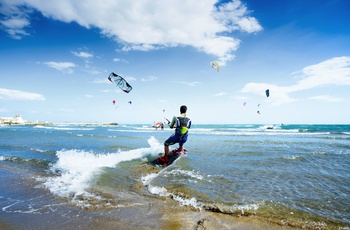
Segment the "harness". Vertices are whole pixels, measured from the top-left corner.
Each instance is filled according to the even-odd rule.
[[[188,134],[188,130],[190,125],[190,118],[186,117],[184,117],[180,116],[182,117],[177,117],[176,126],[176,132],[182,136],[186,135]]]

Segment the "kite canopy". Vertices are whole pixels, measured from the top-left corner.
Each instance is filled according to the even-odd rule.
[[[220,66],[218,62],[214,61],[212,63],[211,61],[211,66],[217,70],[219,73],[220,69]]]
[[[125,79],[118,75],[113,72],[109,75],[108,79],[109,81],[113,83],[113,82],[121,89],[125,92],[128,93],[132,90],[132,87]]]

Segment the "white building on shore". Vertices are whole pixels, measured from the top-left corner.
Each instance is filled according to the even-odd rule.
[[[0,117],[0,124],[22,124],[26,123],[26,121],[22,119],[22,117],[18,114],[17,114],[13,117]]]

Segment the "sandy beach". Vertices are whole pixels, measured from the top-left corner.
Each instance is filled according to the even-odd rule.
[[[46,191],[42,190],[25,189],[25,184],[34,183],[23,178],[9,179],[4,176],[8,173],[23,173],[22,169],[17,172],[3,167],[1,179],[5,183],[12,184],[10,188],[16,193],[26,193],[33,197],[32,199],[42,199],[41,208],[35,211],[35,206],[27,212],[6,212],[2,211],[0,217],[0,229],[5,230],[22,230],[34,229],[38,230],[51,229],[58,229],[62,230],[69,229],[174,229],[197,229],[201,230],[208,229],[250,229],[275,229],[273,230],[296,229],[287,226],[283,226],[260,220],[254,217],[241,217],[218,213],[198,210],[192,207],[186,206],[179,206],[179,203],[168,197],[161,197],[150,194],[147,189],[140,181],[136,181],[126,198],[127,202],[120,202],[119,207],[107,208],[81,208],[68,204],[62,199],[52,196],[47,196]],[[155,171],[160,170],[151,166],[146,167],[142,167],[138,173]],[[19,183],[22,187],[16,187]],[[134,201],[130,203],[130,198]]]
[[[6,230],[19,229],[61,229],[134,229],[197,229],[201,230],[208,229],[238,229],[242,230],[259,229],[272,229],[276,230],[289,229],[296,229],[287,226],[283,226],[258,220],[253,217],[236,217],[228,215],[203,211],[197,211],[187,207],[179,207],[177,203],[170,199],[149,198],[140,202],[139,206],[126,207],[110,210],[83,210],[73,207],[60,207],[59,214],[57,212],[41,215],[23,214],[19,215],[17,214],[13,215],[9,214],[1,215],[0,229]]]

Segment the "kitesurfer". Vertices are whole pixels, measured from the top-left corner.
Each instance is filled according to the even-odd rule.
[[[156,130],[159,128],[161,128],[163,131],[164,127],[164,126],[162,122],[154,122],[154,125],[152,127],[156,128]]]
[[[170,124],[171,129],[175,128],[175,132],[164,142],[164,150],[165,154],[164,155],[160,160],[162,163],[166,164],[169,160],[169,145],[174,145],[175,143],[179,143],[179,146],[178,151],[182,151],[184,143],[187,141],[188,135],[188,129],[190,129],[191,125],[191,120],[190,118],[186,116],[187,108],[184,104],[180,108],[180,116],[176,117],[177,116],[174,116]]]

